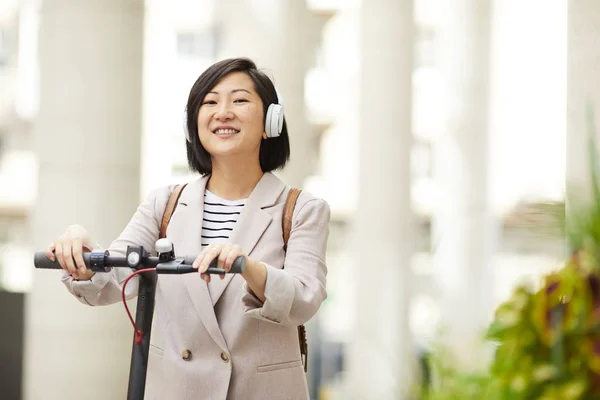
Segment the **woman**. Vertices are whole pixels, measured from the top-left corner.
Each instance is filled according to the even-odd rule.
[[[257,69],[252,61],[243,58],[220,61],[209,68],[196,80],[189,94],[186,116],[187,155],[190,168],[202,176],[185,187],[168,226],[167,237],[171,240],[178,255],[199,254],[193,264],[200,274],[174,275],[159,275],[156,292],[156,310],[151,340],[145,398],[159,399],[308,399],[307,386],[298,344],[297,327],[313,317],[326,297],[326,267],[325,260],[330,212],[327,203],[305,192],[301,193],[296,203],[288,245],[284,251],[282,232],[282,211],[290,188],[270,172],[284,166],[289,158],[289,140],[285,121],[278,123],[277,109],[268,106],[278,102],[276,90],[268,77]],[[123,269],[95,274],[85,268],[81,253],[96,247],[89,233],[79,225],[69,227],[47,250],[48,257],[57,259],[64,270],[63,281],[70,292],[87,305],[106,305],[120,301],[122,283],[132,271]],[[120,236],[109,248],[111,254],[124,255],[127,245],[141,245],[154,250],[163,213],[173,187],[165,187],[152,192],[140,206]],[[219,280],[204,273],[210,261],[218,256],[219,267],[229,270],[234,259],[240,255],[246,257],[246,270],[241,274],[229,274]],[[137,294],[137,280],[132,280],[126,289],[129,299]]]

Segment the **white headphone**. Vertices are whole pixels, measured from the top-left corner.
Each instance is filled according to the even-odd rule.
[[[283,128],[284,116],[283,105],[274,103],[269,105],[265,119],[265,132],[268,138],[279,137],[281,133]]]
[[[283,128],[284,116],[284,112],[283,105],[279,104],[272,103],[268,107],[265,119],[265,132],[268,138],[279,137],[281,133]],[[191,142],[190,134],[187,125],[187,110],[184,110],[183,117],[183,127],[185,135],[187,142]],[[279,103],[280,103],[280,98],[279,94],[276,90]]]

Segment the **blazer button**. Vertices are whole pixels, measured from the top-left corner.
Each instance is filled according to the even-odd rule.
[[[221,358],[225,363],[229,362],[229,357],[226,352],[222,351],[224,352],[221,352]]]
[[[182,352],[182,358],[184,361],[188,361],[191,360],[192,356],[192,354],[190,350],[187,349]]]

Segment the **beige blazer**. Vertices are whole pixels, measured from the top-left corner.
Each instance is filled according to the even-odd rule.
[[[210,399],[261,400],[308,399],[307,384],[300,357],[296,327],[313,317],[326,297],[326,249],[329,231],[330,208],[326,202],[303,191],[297,202],[287,252],[283,250],[282,227],[282,211],[289,188],[272,173],[265,173],[249,197],[230,236],[230,241],[241,246],[251,258],[266,263],[267,275],[264,304],[249,291],[242,276],[230,274],[223,280],[213,279],[216,295],[211,299],[206,283],[197,274],[159,275],[156,293],[156,302],[146,385],[146,399]],[[182,194],[167,231],[167,237],[173,242],[176,256],[195,255],[201,251],[201,230],[203,211],[203,197],[208,177],[203,177],[188,184]],[[161,218],[172,187],[165,187],[152,192],[140,206],[120,236],[109,248],[111,254],[124,254],[127,245],[141,245],[152,250],[158,237]],[[124,269],[114,269],[109,273],[98,273],[89,281],[73,281],[70,276],[63,274],[64,285],[82,302],[91,305],[105,305],[121,301],[121,284],[131,271]],[[130,299],[137,294],[137,281],[135,277],[127,286],[127,295]]]

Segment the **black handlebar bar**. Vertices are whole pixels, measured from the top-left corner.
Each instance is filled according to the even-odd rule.
[[[95,251],[83,253],[83,258],[87,268],[95,272],[109,272],[113,267],[120,268],[126,267],[134,269],[151,268],[156,268],[156,272],[160,274],[183,274],[197,272],[199,271],[191,266],[196,257],[190,256],[168,259],[160,257],[150,256],[139,256],[140,253],[130,252],[128,248],[128,256],[111,256],[108,251]],[[53,261],[47,258],[45,252],[36,252],[34,256],[34,267],[40,269],[62,269],[57,260]],[[229,272],[232,273],[242,273],[245,268],[245,259],[242,255],[235,259]],[[226,274],[225,270],[221,268],[217,268],[217,260],[215,257],[210,263],[206,273],[211,274]]]

